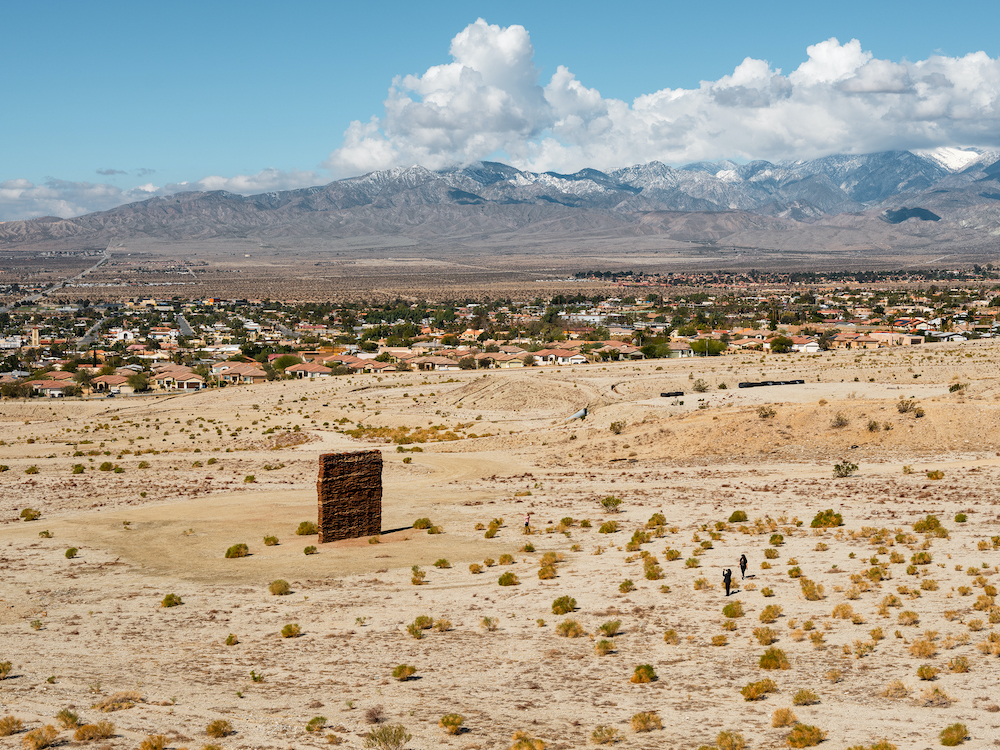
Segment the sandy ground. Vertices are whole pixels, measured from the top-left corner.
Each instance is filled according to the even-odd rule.
[[[0,747],[18,747],[26,734],[69,706],[85,721],[111,720],[116,735],[98,744],[125,750],[151,734],[165,734],[168,747],[281,748],[327,745],[330,733],[346,747],[363,747],[373,706],[413,733],[407,748],[508,748],[514,731],[527,731],[552,749],[584,747],[599,724],[618,730],[622,747],[688,749],[714,743],[720,730],[740,730],[752,748],[784,747],[789,729],[771,727],[772,712],[790,706],[800,722],[821,728],[834,749],[887,738],[901,750],[938,746],[942,728],[961,721],[974,748],[1000,744],[1000,691],[988,647],[997,575],[1000,427],[999,346],[985,343],[803,356],[756,355],[500,372],[363,376],[131,399],[0,403],[0,593],[0,662],[11,661],[10,675],[0,682],[0,715],[21,718],[25,731],[0,739]],[[318,453],[382,446],[385,488],[381,544],[360,540],[321,545],[317,555],[302,554],[317,538],[294,534],[300,521],[315,519]],[[402,446],[346,435],[358,426],[440,428],[460,439]],[[790,668],[761,669],[760,615],[768,604],[783,610],[771,627]],[[106,715],[92,707],[103,698],[129,689],[144,701]],[[629,721],[637,711],[658,711],[663,729],[635,733]],[[740,688],[770,677],[778,688],[760,701],[744,702]],[[602,623],[621,620],[611,654],[595,654]],[[812,517],[828,507],[843,515],[842,528],[811,530]],[[451,621],[414,639],[406,628],[418,615]],[[918,534],[912,524],[930,513],[938,516],[948,536]],[[443,714],[462,713],[467,732],[448,736],[437,724]],[[805,385],[739,390],[740,380],[793,379]],[[632,550],[625,548],[656,512],[667,522]],[[230,721],[235,733],[217,741],[204,732],[216,718]],[[629,682],[636,665],[651,664],[659,679],[646,685]],[[545,553],[561,555],[555,579],[538,578]],[[795,574],[823,586],[823,599],[806,600]],[[736,569],[737,594],[725,599],[722,569]],[[554,598],[575,597],[576,612],[553,615]],[[655,556],[663,578],[645,578],[642,554]],[[415,679],[396,681],[391,670],[404,662],[417,668]],[[226,560],[224,551],[236,542],[249,545],[250,557]],[[585,634],[562,638],[556,625],[576,619]],[[853,477],[835,479],[832,466],[845,461],[859,466]],[[505,522],[492,540],[474,527],[496,518]],[[267,586],[278,578],[289,581],[292,594],[272,597]],[[445,529],[435,536],[411,527],[423,516]],[[929,705],[922,693],[939,688],[951,705]],[[304,727],[313,716],[327,717],[326,731],[308,734]],[[887,683],[899,679],[906,697],[883,697]],[[793,706],[799,690],[813,690],[819,702]],[[620,513],[605,513],[600,498],[620,497]],[[739,600],[745,615],[727,619],[722,607]],[[736,562],[746,553],[749,578],[741,583]],[[586,421],[565,419],[584,405],[592,410]],[[287,623],[299,623],[300,637],[280,637]],[[923,664],[940,670],[932,681],[917,676]],[[414,564],[426,573],[424,586],[410,582]],[[159,606],[170,592],[184,600],[177,608]],[[522,534],[523,515],[530,510],[534,535]],[[517,586],[497,585],[506,571],[519,577]],[[29,506],[42,514],[35,522],[19,519]],[[746,511],[748,523],[727,522],[736,509]],[[919,552],[930,553],[928,564],[910,564]],[[899,398],[912,399],[915,409],[899,411]],[[513,564],[484,566],[508,553]],[[833,616],[846,603],[854,619]],[[620,531],[598,532],[611,519]]]

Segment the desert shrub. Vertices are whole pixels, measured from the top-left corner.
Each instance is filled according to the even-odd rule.
[[[446,619],[442,618],[435,621],[433,626],[436,631],[441,632],[446,632],[452,630],[452,622]]]
[[[621,740],[620,734],[616,728],[604,725],[599,725],[591,734],[591,741],[597,745],[602,745],[615,744]]]
[[[514,559],[512,555],[508,554],[502,554],[499,558],[499,565],[509,565],[514,563]]]
[[[483,568],[479,563],[474,563],[469,566],[470,572],[474,574],[478,574],[483,572]]]
[[[939,480],[944,478],[944,472],[940,470],[931,470],[926,472],[927,478],[931,480]]]
[[[24,508],[20,513],[19,517],[24,521],[28,522],[37,520],[41,517],[41,513],[35,509],[29,508]]]
[[[576,620],[569,619],[559,623],[556,627],[556,632],[559,636],[571,638],[581,637],[586,634],[583,628]]]
[[[910,647],[910,652],[914,657],[926,659],[932,658],[936,653],[936,648],[933,642],[929,639],[922,639],[913,642]]]
[[[759,665],[761,669],[770,670],[785,670],[790,669],[790,664],[784,652],[780,649],[773,647],[766,650],[760,658]]]
[[[119,691],[101,700],[94,704],[93,708],[102,712],[107,713],[122,710],[130,709],[143,700],[141,694],[135,691]]]
[[[425,530],[431,528],[433,525],[430,519],[425,517],[426,518],[420,518],[415,520],[413,524],[413,528],[419,530]]]
[[[942,528],[940,521],[936,516],[928,514],[924,519],[919,520],[913,524],[913,530],[918,533],[932,533],[937,531]]]
[[[591,528],[592,524],[590,520],[588,519],[583,519],[580,523],[580,527],[583,528]]]
[[[612,495],[601,498],[600,503],[606,512],[618,512],[619,506],[623,503],[621,499]]]
[[[54,743],[59,733],[53,725],[45,725],[45,726],[29,731],[21,741],[26,750],[41,750],[50,746]]]
[[[504,586],[508,586],[519,585],[520,581],[515,573],[508,571],[501,575],[498,580],[499,585]]]
[[[810,525],[813,528],[831,528],[838,527],[843,525],[843,520],[841,514],[834,512],[831,508],[816,514]]]
[[[606,639],[602,639],[595,644],[595,653],[600,656],[606,656],[614,651],[614,642]]]
[[[917,670],[918,679],[925,681],[933,681],[939,672],[938,668],[928,665],[921,665]]]
[[[569,596],[561,596],[553,601],[552,606],[552,610],[553,614],[560,615],[566,614],[575,611],[577,603],[575,599]]]
[[[393,678],[399,681],[407,681],[417,672],[416,668],[410,665],[404,664],[400,664],[395,667],[392,672]]]
[[[453,713],[442,716],[439,722],[439,726],[449,734],[456,735],[460,733],[465,718],[459,714]]]
[[[817,601],[822,599],[824,594],[824,589],[821,584],[817,584],[810,579],[804,577],[799,579],[800,581],[800,587],[804,598],[810,601]]]
[[[915,554],[911,557],[911,563],[915,565],[929,565],[932,561],[932,556],[927,551],[922,551]]]
[[[140,745],[139,750],[164,750],[167,743],[167,738],[163,735],[147,735]]]
[[[909,610],[905,610],[900,612],[897,619],[898,619],[899,624],[906,626],[916,626],[919,622],[919,615],[915,612]]]
[[[747,744],[745,739],[742,734],[733,730],[725,730],[718,734],[716,740],[716,747],[720,750],[746,750]]]
[[[657,512],[652,515],[646,524],[646,529],[653,529],[657,527],[666,525],[666,517],[661,513]]]
[[[451,565],[449,561],[443,558],[441,558],[434,562],[434,567],[441,569],[451,568]]]
[[[161,602],[161,607],[167,608],[177,606],[183,604],[181,597],[175,594],[171,593],[172,594],[167,594]]]
[[[403,725],[378,725],[370,729],[364,739],[364,747],[373,750],[402,750],[412,737]]]
[[[746,512],[741,510],[738,510],[733,512],[729,518],[729,523],[739,523],[746,522],[748,519]]]
[[[319,553],[317,549],[313,544],[305,547],[303,551],[305,555],[311,555]]]
[[[800,566],[795,566],[790,568],[788,572],[789,577],[794,579],[802,577],[802,572]]]
[[[694,557],[688,558],[685,562],[685,567],[693,569],[700,567],[700,563],[698,559]]]
[[[728,637],[725,635],[716,635],[711,638],[711,642],[713,646],[717,647],[721,647],[727,645],[728,641]]]
[[[280,633],[283,638],[289,638],[298,637],[301,633],[301,627],[296,623],[289,623],[282,627]]]
[[[841,603],[836,605],[832,613],[832,617],[838,619],[850,619],[854,614],[853,608],[848,603]]]
[[[814,691],[807,689],[800,689],[793,697],[793,704],[799,706],[813,705],[819,703],[819,697]]]
[[[773,589],[769,587],[764,587],[761,591],[762,596],[767,597],[773,597],[775,594]]]
[[[70,547],[65,551],[64,555],[67,559],[71,559],[75,558],[78,552],[78,549],[74,547]]]
[[[956,673],[966,673],[970,671],[970,667],[969,660],[964,656],[957,656],[948,661],[948,667],[951,672]]]
[[[967,517],[965,513],[958,513],[953,520],[957,523],[963,523],[967,522]]]
[[[740,690],[745,701],[749,702],[759,700],[763,698],[769,693],[777,691],[777,687],[773,680],[767,679],[750,683]]]
[[[858,469],[857,464],[845,461],[844,462],[838,463],[834,465],[833,470],[834,476],[840,478],[844,478],[852,476]]]
[[[510,750],[545,750],[545,743],[541,740],[535,738],[528,733],[523,731],[518,731],[513,735]]]
[[[23,722],[19,719],[12,715],[8,715],[0,719],[0,737],[10,736],[11,735],[21,731],[23,728]]]
[[[239,643],[238,637],[236,634],[230,633],[227,637],[225,641],[225,646],[233,646]]]
[[[243,543],[239,543],[228,548],[224,557],[228,559],[245,557],[249,555],[249,549],[247,545]]]
[[[271,582],[269,586],[269,590],[272,595],[287,595],[291,593],[291,589],[289,583],[283,579],[278,579]]]
[[[648,664],[643,664],[636,667],[633,675],[630,679],[630,682],[638,684],[650,683],[658,679],[652,666]]]
[[[671,629],[664,632],[664,642],[669,645],[678,645],[680,641],[679,637],[676,630]]]
[[[114,724],[108,721],[100,721],[93,724],[85,724],[78,727],[74,734],[74,739],[78,742],[87,742],[102,739],[108,739],[114,736],[115,730]]]
[[[429,616],[423,615],[415,618],[413,625],[422,630],[430,629],[433,625],[433,618]]]
[[[313,535],[318,534],[318,527],[315,522],[307,521],[302,521],[296,529],[296,535]]]
[[[658,713],[654,711],[647,711],[634,714],[631,719],[631,725],[634,732],[641,733],[662,729],[662,720]]]
[[[797,721],[797,718],[793,711],[789,708],[779,708],[774,711],[772,715],[771,726],[778,728],[794,725]]]
[[[619,585],[619,591],[622,593],[628,593],[635,590],[636,588],[634,584],[630,579],[627,579]]]
[[[773,547],[778,547],[783,545],[784,538],[782,534],[775,533],[770,536],[769,544]]]
[[[943,746],[956,746],[962,744],[970,736],[966,725],[959,723],[955,723],[947,727],[940,732],[939,738]]]
[[[550,580],[557,577],[557,571],[555,566],[550,564],[544,564],[540,566],[537,575],[540,580]]]
[[[79,716],[69,708],[66,708],[59,711],[55,716],[60,725],[64,729],[75,729],[79,724]]]
[[[927,687],[921,693],[920,700],[924,707],[938,707],[947,708],[953,703],[953,699],[938,687]]]
[[[777,633],[769,627],[758,627],[753,630],[753,634],[761,645],[765,646],[769,646],[777,640]]]
[[[759,616],[759,621],[766,624],[772,624],[781,616],[783,609],[781,605],[767,605],[761,612]]]
[[[850,422],[848,417],[842,412],[837,412],[831,422],[831,427],[835,429],[839,429],[848,426]]]
[[[598,530],[598,533],[606,534],[611,533],[616,533],[619,529],[618,521],[610,520],[601,524]]]
[[[739,601],[734,601],[724,605],[722,612],[725,617],[730,618],[738,618],[744,616],[744,611],[742,603]]]
[[[886,687],[881,693],[881,696],[892,699],[901,699],[907,697],[910,693],[909,689],[906,686],[901,680],[896,679],[888,683]]]
[[[826,738],[827,733],[814,726],[802,724],[796,724],[786,738],[786,743],[792,748],[802,748],[816,746]]]
[[[621,623],[620,619],[606,622],[599,626],[599,630],[605,637],[612,638],[620,632]]]
[[[664,551],[664,555],[667,561],[675,561],[681,557],[680,551],[673,549],[668,549]]]
[[[210,737],[217,738],[223,738],[235,733],[230,721],[218,719],[208,724],[205,731]],[[315,731],[315,729],[310,729],[307,724],[307,731]],[[325,725],[325,718],[322,723]]]
[[[696,392],[703,393],[707,391],[709,386],[708,386],[707,382],[700,378],[697,378],[692,384],[692,389]]]

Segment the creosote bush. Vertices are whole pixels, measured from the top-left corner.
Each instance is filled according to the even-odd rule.
[[[263,543],[267,546],[276,546],[280,543],[276,536],[265,536],[263,539]]]
[[[208,736],[215,738],[224,738],[234,733],[234,729],[229,721],[218,719],[209,723],[205,731]]]
[[[631,726],[633,730],[638,733],[642,733],[662,729],[662,720],[658,713],[654,711],[647,711],[634,714],[631,719]]]
[[[400,664],[393,669],[392,674],[393,678],[399,681],[407,681],[417,672],[416,668],[410,665]]]
[[[636,666],[633,676],[630,678],[630,682],[638,684],[650,683],[657,679],[654,669],[650,663]]]
[[[716,747],[720,750],[746,750],[747,744],[745,739],[742,734],[733,730],[725,730],[718,734],[716,740]]]
[[[542,740],[535,738],[527,732],[519,731],[514,733],[510,750],[545,750],[545,744]]]
[[[742,603],[738,600],[726,604],[723,608],[723,615],[728,618],[739,618],[744,616],[744,611]]]
[[[556,615],[561,615],[571,613],[576,609],[577,603],[574,597],[567,596],[561,596],[553,601],[552,608],[552,613]]]
[[[56,740],[58,736],[58,730],[52,725],[45,725],[45,726],[29,731],[21,741],[26,750],[42,750],[52,745]]]
[[[499,577],[498,582],[500,586],[512,586],[519,585],[520,582],[516,574],[510,571],[504,573]]]
[[[799,706],[804,706],[813,705],[819,703],[819,697],[814,691],[807,689],[800,689],[793,697],[793,704]]]
[[[281,636],[284,638],[293,638],[301,635],[301,627],[296,623],[289,623],[281,628]]]
[[[287,595],[291,593],[291,589],[289,583],[283,579],[278,579],[271,582],[269,588],[270,594],[278,596]]]
[[[377,725],[370,729],[364,739],[364,747],[373,750],[403,750],[412,737],[403,725]]]
[[[461,714],[454,713],[443,715],[439,721],[439,726],[449,734],[454,735],[460,734],[464,722],[464,718]]]
[[[74,734],[74,739],[78,742],[88,742],[103,739],[108,739],[114,736],[115,730],[114,724],[106,720],[97,722],[93,724],[85,724],[78,727]]]
[[[318,534],[318,527],[315,522],[307,521],[302,521],[296,529],[296,535],[314,535]]]
[[[171,593],[172,594],[167,594],[161,602],[161,607],[168,608],[178,606],[183,604],[181,597],[175,594]]]
[[[786,738],[786,743],[792,748],[802,748],[816,746],[826,738],[827,733],[814,726],[802,724],[796,724]]]
[[[763,699],[769,693],[777,691],[777,687],[774,680],[766,679],[750,683],[740,690],[745,701],[749,702]]]
[[[585,633],[584,629],[576,620],[569,619],[559,623],[556,627],[556,632],[559,636],[571,638],[582,637]]]
[[[611,654],[614,650],[614,642],[606,639],[600,639],[595,645],[595,653],[599,656],[605,656]]]
[[[970,736],[966,725],[959,723],[955,723],[942,730],[939,736],[942,745],[947,746],[957,746],[963,743]]]
[[[319,553],[315,545],[310,545],[305,547],[303,551],[305,555],[311,555]]]
[[[247,545],[243,543],[239,543],[228,548],[224,556],[228,559],[245,557],[249,555],[249,549]]]
[[[797,722],[797,718],[793,711],[789,708],[780,708],[773,711],[771,723],[772,727],[779,728],[793,725]]]
[[[11,735],[21,731],[23,728],[23,722],[19,719],[12,715],[8,715],[0,719],[0,737],[10,736]]]
[[[771,670],[786,670],[790,669],[790,664],[785,654],[782,650],[775,647],[769,647],[761,656],[759,662],[760,669]]]
[[[606,745],[615,744],[620,741],[621,737],[617,729],[609,726],[599,725],[591,734],[591,741],[597,745]]]

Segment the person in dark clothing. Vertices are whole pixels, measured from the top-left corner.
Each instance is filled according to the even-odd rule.
[[[747,558],[745,554],[740,556],[739,564],[741,572],[741,578],[745,578],[745,573],[748,563]]]
[[[727,598],[730,594],[732,574],[731,569],[725,569],[723,573],[723,581],[725,586]]]

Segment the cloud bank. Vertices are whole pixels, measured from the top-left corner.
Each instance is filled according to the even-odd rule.
[[[544,85],[534,62],[534,50],[526,29],[516,25],[503,28],[479,19],[455,36],[449,49],[453,62],[429,68],[423,75],[394,78],[381,116],[350,123],[341,146],[322,164],[338,178],[393,166],[419,164],[433,169],[493,157],[533,171],[575,171],[584,167],[607,169],[658,160],[672,164],[724,158],[781,160],[814,158],[834,153],[866,153],[894,149],[930,149],[943,146],[996,147],[1000,144],[1000,61],[980,51],[960,57],[931,56],[927,60],[894,62],[876,58],[855,39],[842,44],[835,37],[806,48],[807,59],[787,75],[767,62],[747,57],[731,74],[694,89],[662,89],[627,102],[603,97],[561,65]]]

